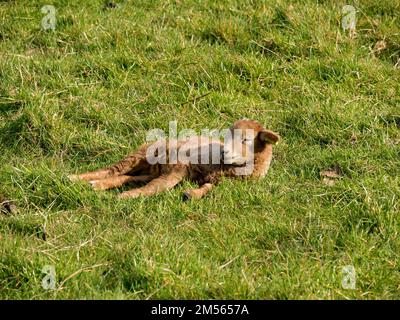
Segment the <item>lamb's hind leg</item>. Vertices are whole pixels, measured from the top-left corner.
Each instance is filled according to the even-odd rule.
[[[98,180],[118,176],[123,175],[137,168],[138,170],[142,166],[144,167],[148,165],[146,159],[146,146],[142,146],[138,151],[126,157],[125,158],[109,167],[100,169],[93,171],[81,174],[75,175],[70,175],[69,177],[71,181],[83,180],[86,181]]]
[[[99,180],[93,180],[89,181],[94,190],[105,190],[119,187],[127,183],[132,182],[146,182],[150,181],[155,177],[151,175],[141,175],[135,176],[123,175],[119,175],[121,176],[117,176]]]
[[[162,175],[152,180],[146,185],[140,188],[136,188],[122,193],[119,196],[120,199],[131,198],[135,198],[141,196],[139,195],[150,196],[171,189],[180,182],[186,176],[186,172],[183,168],[182,170],[177,171],[166,174],[162,174]]]

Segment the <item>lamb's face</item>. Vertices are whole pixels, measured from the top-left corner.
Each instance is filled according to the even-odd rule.
[[[223,156],[225,164],[230,164],[240,166],[253,162],[256,154],[264,151],[268,145],[275,144],[279,140],[279,136],[275,133],[262,127],[261,124],[256,121],[250,120],[239,120],[234,123],[225,136],[224,145],[224,151]]]

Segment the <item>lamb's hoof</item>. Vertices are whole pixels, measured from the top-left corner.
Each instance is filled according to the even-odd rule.
[[[72,182],[75,182],[80,180],[79,175],[78,175],[72,174],[74,175],[68,175],[68,179]]]
[[[117,197],[119,200],[123,200],[128,198],[128,195],[126,193],[122,193],[117,196]]]
[[[192,197],[190,193],[188,192],[184,192],[183,195],[182,199],[183,201],[187,201],[191,200]]]
[[[137,193],[124,192],[120,194],[117,197],[117,198],[122,200],[127,199],[135,198],[139,197],[139,195],[141,194]]]
[[[105,190],[107,189],[106,186],[103,185],[100,181],[96,180],[93,180],[89,181],[89,183],[94,190]]]

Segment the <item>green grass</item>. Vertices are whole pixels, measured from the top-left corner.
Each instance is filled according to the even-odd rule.
[[[400,69],[395,67],[400,58],[400,4],[398,0],[328,1],[299,0],[295,1],[123,1],[118,8],[103,10],[104,1],[0,1],[0,195],[15,200],[20,210],[19,214],[0,215],[0,299],[93,299],[195,298],[202,299],[400,299],[400,204]],[[172,191],[155,197],[116,201],[115,195],[122,190],[95,192],[83,184],[69,182],[67,175],[108,165],[143,143],[148,129],[168,129],[168,121],[178,120],[178,129],[226,128],[235,120],[244,117],[256,119],[282,136],[283,140],[274,150],[274,159],[267,177],[259,181],[224,181],[202,201],[181,202],[182,191],[191,185],[187,182]],[[353,3],[357,8],[357,34],[353,39],[341,29],[341,7]],[[53,3],[57,10],[56,31],[42,31],[40,7]],[[41,285],[44,265],[53,265],[56,269],[58,290],[46,292]],[[342,267],[353,265],[357,274],[355,290],[342,288]],[[333,186],[324,184],[319,172],[340,166],[342,175]],[[378,52],[373,48],[379,40],[385,40],[387,48]]]

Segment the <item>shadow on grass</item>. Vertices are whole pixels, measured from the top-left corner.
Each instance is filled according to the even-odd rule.
[[[22,108],[23,104],[23,102],[21,101],[9,101],[11,102],[1,103],[0,104],[0,115],[6,115],[10,113],[15,113]]]
[[[46,240],[46,233],[42,225],[33,223],[23,223],[19,221],[11,219],[3,219],[1,220],[0,221],[0,227],[3,229],[8,229],[11,233],[16,234],[18,234],[24,236],[29,236],[33,235],[43,240]]]

